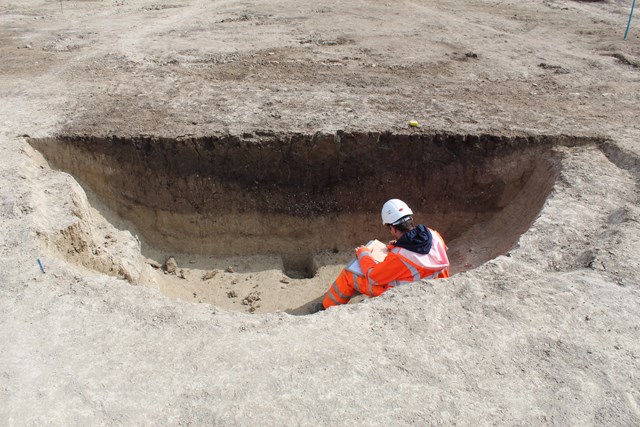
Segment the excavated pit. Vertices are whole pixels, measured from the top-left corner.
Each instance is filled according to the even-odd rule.
[[[353,247],[374,238],[386,241],[389,236],[379,222],[379,208],[388,198],[402,198],[414,209],[416,220],[440,231],[449,244],[454,273],[467,270],[508,251],[537,216],[553,186],[560,168],[560,162],[552,147],[556,145],[582,145],[586,139],[563,136],[507,136],[485,135],[363,133],[321,133],[310,135],[261,132],[249,134],[174,139],[150,137],[133,138],[68,136],[30,140],[31,145],[41,152],[53,167],[68,172],[118,215],[132,223],[148,245],[160,251],[216,257],[268,255],[280,257],[284,274],[299,279],[313,277],[323,262],[320,254],[350,254]]]

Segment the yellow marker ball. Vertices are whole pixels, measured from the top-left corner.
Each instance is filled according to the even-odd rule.
[[[408,123],[409,126],[414,127],[418,127],[420,125],[418,121],[416,120],[410,120]]]

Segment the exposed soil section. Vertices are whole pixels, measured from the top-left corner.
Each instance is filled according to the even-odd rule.
[[[306,253],[329,249],[344,250],[381,233],[379,218],[374,214],[387,199],[401,192],[417,214],[451,240],[459,237],[472,225],[486,222],[518,198],[519,193],[528,188],[528,203],[521,203],[516,231],[523,232],[535,217],[551,188],[557,172],[557,164],[551,161],[552,137],[503,138],[496,136],[358,134],[335,134],[297,135],[267,134],[180,140],[140,138],[131,139],[66,137],[32,140],[32,144],[42,152],[53,166],[70,173],[94,192],[112,209],[132,222],[150,244],[166,250],[219,256],[236,255]],[[503,233],[501,238],[512,244],[519,234]]]
[[[508,251],[537,216],[557,177],[561,165],[553,146],[586,144],[595,140],[562,136],[517,136],[434,134],[351,133],[287,134],[263,132],[238,136],[225,135],[191,139],[135,138],[90,138],[71,136],[30,140],[32,145],[42,152],[53,166],[70,173],[108,208],[131,223],[146,243],[143,249],[156,267],[166,261],[164,254],[177,254],[181,265],[164,271],[187,282],[178,284],[198,302],[206,295],[201,282],[220,287],[213,300],[230,295],[225,286],[246,282],[248,292],[257,283],[271,282],[274,287],[315,277],[323,266],[329,269],[312,296],[318,297],[356,246],[374,238],[389,239],[376,214],[384,201],[401,193],[413,209],[417,220],[440,231],[449,243],[454,272],[465,271]],[[160,288],[175,297],[176,280],[169,279],[172,284]],[[285,303],[273,309],[293,308]]]

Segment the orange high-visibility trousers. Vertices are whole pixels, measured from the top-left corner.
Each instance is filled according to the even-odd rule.
[[[391,287],[388,285],[383,285],[371,284],[365,277],[357,275],[345,269],[343,269],[326,294],[322,304],[326,308],[337,305],[345,304],[349,302],[351,298],[359,293],[372,297],[379,296]]]
[[[416,282],[425,279],[445,278],[449,277],[449,261],[446,252],[447,248],[441,236],[434,230],[430,230],[434,237],[431,248],[428,254],[420,254],[392,245],[388,246],[389,252],[382,262],[376,263],[372,257],[368,247],[357,247],[356,256],[365,275],[359,276],[347,270],[343,270],[327,292],[323,302],[324,308],[348,303],[351,298],[358,293],[373,297],[380,295],[392,287]]]

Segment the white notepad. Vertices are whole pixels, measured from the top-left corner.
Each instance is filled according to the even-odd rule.
[[[387,246],[383,243],[377,240],[370,240],[366,245],[371,251],[371,255],[376,263],[382,262],[386,257],[388,253]],[[346,269],[350,271],[359,276],[365,276],[362,270],[359,262],[356,257],[347,264]]]

